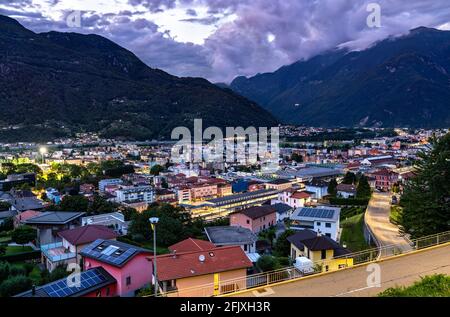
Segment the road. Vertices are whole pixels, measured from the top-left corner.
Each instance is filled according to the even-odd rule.
[[[368,225],[378,241],[381,247],[391,245],[396,245],[395,249],[391,248],[382,251],[382,257],[389,256],[398,251],[408,251],[412,249],[410,245],[404,237],[399,234],[399,228],[389,221],[391,195],[388,193],[384,193],[374,192],[367,209],[365,216],[365,223]]]
[[[234,296],[239,297],[327,297],[331,296],[348,297],[375,296],[380,292],[390,287],[399,286],[407,286],[420,279],[421,276],[430,275],[437,273],[450,274],[450,245],[445,245],[440,247],[435,248],[391,258],[379,262],[381,275],[380,283],[380,287],[368,287],[367,280],[370,272],[367,272],[368,265],[363,265],[348,269],[295,281],[234,295]]]

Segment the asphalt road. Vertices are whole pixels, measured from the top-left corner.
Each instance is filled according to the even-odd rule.
[[[388,193],[384,193],[374,192],[367,209],[365,216],[365,221],[377,239],[381,247],[391,245],[395,245],[395,249],[391,248],[382,251],[382,257],[389,256],[398,251],[408,251],[412,249],[410,245],[404,237],[399,234],[399,228],[389,221],[391,195]]]
[[[295,281],[258,290],[249,291],[245,293],[233,295],[237,297],[324,297],[336,296],[349,297],[375,296],[380,292],[390,287],[399,286],[407,286],[420,279],[421,276],[431,275],[437,273],[450,274],[450,245],[447,245],[432,249],[388,259],[377,263],[380,267],[380,271],[379,287],[375,286],[368,286],[367,282],[370,272],[367,271],[369,264],[318,276],[315,276],[302,280]]]

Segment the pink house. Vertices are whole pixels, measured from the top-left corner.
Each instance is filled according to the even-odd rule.
[[[83,249],[80,253],[83,257],[83,266],[85,271],[97,267],[101,267],[107,271],[117,282],[115,288],[115,296],[121,296],[125,297],[134,296],[136,291],[142,288],[149,286],[152,282],[152,276],[153,272],[152,265],[148,258],[153,255],[152,251],[117,241],[99,239]]]
[[[257,206],[253,207],[230,214],[230,226],[238,226],[249,229],[254,233],[258,233],[263,230],[267,229],[275,224],[276,224],[276,209],[272,206],[266,205],[268,206]]]

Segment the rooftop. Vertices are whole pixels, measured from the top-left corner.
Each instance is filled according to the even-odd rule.
[[[270,214],[276,213],[276,209],[270,205],[264,205],[262,206],[256,206],[235,212],[234,214],[242,214],[254,220]]]
[[[297,208],[292,214],[291,219],[296,220],[306,220],[310,221],[314,219],[321,219],[329,221],[338,221],[340,214],[340,208],[336,208],[326,207],[328,208],[320,207],[314,208],[306,207]]]
[[[284,213],[294,208],[286,204],[282,203],[276,203],[278,204],[271,205],[274,209],[275,207],[276,212],[280,214]]]
[[[82,212],[65,212],[53,211],[49,211],[47,212],[43,212],[39,215],[35,217],[33,217],[25,221],[26,224],[65,224],[74,220],[84,215],[86,213]]]
[[[186,239],[173,245],[168,247],[168,248],[171,252],[176,251],[177,253],[182,252],[200,251],[215,248],[214,244],[208,241],[190,238]]]
[[[260,198],[262,197],[274,195],[278,193],[278,191],[273,189],[264,189],[262,190],[261,190],[232,195],[227,196],[213,199],[207,200],[207,202],[212,203],[217,206],[226,205],[232,203],[239,202],[251,199]]]
[[[334,256],[338,256],[350,253],[351,251],[344,248],[332,239],[324,235],[319,235],[315,232],[311,230],[306,229],[298,232],[293,235],[288,237],[287,240],[291,243],[295,245],[298,249],[303,250],[305,245],[310,251],[334,250]]]
[[[206,227],[205,232],[209,240],[216,245],[234,245],[251,244],[257,241],[257,237],[251,230],[244,228],[236,226],[218,226],[214,227]]]
[[[79,227],[72,229],[59,232],[58,233],[59,236],[67,241],[73,245],[81,245],[85,244],[90,243],[98,239],[115,239],[118,235],[111,229],[105,226],[101,225],[87,225],[85,226]]]
[[[91,258],[96,260],[102,262],[118,267],[122,267],[130,260],[135,256],[141,253],[146,253],[153,254],[152,251],[118,241],[98,239],[92,243],[81,250],[80,254],[84,257]]]

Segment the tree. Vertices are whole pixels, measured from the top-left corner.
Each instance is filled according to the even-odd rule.
[[[295,233],[292,229],[288,229],[280,235],[276,241],[274,248],[274,255],[282,257],[291,255],[290,254],[290,243],[287,239],[287,238]]]
[[[28,277],[21,275],[17,275],[19,276],[14,276],[9,278],[1,283],[0,286],[0,296],[5,297],[10,297],[18,294],[25,291],[29,290],[32,286],[32,280]]]
[[[88,208],[89,204],[89,200],[85,197],[80,195],[76,195],[74,196],[64,196],[64,197],[61,201],[59,208],[62,211],[69,211],[86,212]]]
[[[0,245],[0,256],[2,256],[6,254],[6,246],[4,245]]]
[[[150,170],[150,174],[155,175],[153,176],[158,176],[163,170],[164,172],[164,168],[163,166],[156,164],[158,165],[154,165]]]
[[[343,180],[342,183],[345,184],[355,184],[357,179],[356,175],[352,172],[348,171],[345,175]]]
[[[0,262],[0,284],[9,277],[10,273],[10,264],[7,262]]]
[[[11,237],[12,241],[18,244],[23,245],[24,245],[36,239],[37,233],[35,229],[29,226],[20,226],[12,232]]]
[[[278,262],[276,258],[270,255],[263,255],[258,259],[257,264],[258,267],[261,271],[266,272],[275,270],[278,266]]]
[[[336,197],[337,193],[337,182],[335,178],[333,178],[330,182],[328,186],[328,194],[334,197]]]
[[[291,157],[292,160],[298,163],[302,163],[303,161],[303,156],[297,153],[293,153]]]
[[[367,177],[363,175],[359,179],[356,196],[358,198],[367,198],[371,196],[371,190],[369,182]]]
[[[418,155],[419,159],[415,163],[416,169],[415,176],[405,184],[404,193],[400,202],[403,207],[403,214],[400,221],[401,230],[409,234],[414,238],[433,234],[450,230],[450,224],[450,133],[439,139],[434,137],[430,139],[431,149],[427,152],[420,152]]]

